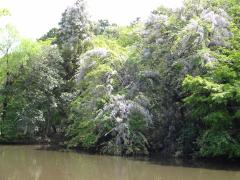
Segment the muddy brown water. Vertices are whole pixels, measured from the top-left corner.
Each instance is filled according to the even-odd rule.
[[[214,168],[198,167],[186,167],[179,165],[163,164],[146,160],[140,160],[118,157],[85,154],[72,152],[64,152],[39,150],[39,146],[0,146],[0,180],[240,180],[240,170],[230,168],[227,170]]]

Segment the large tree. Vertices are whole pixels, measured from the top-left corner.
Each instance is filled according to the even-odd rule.
[[[88,15],[86,11],[86,6],[84,1],[83,0],[79,0],[71,7],[67,8],[63,14],[62,13],[62,18],[60,22],[59,23],[59,29],[57,37],[57,43],[59,47],[64,61],[65,77],[66,80],[70,80],[75,74],[77,66],[76,63],[80,55],[86,51],[86,45],[89,40],[90,35],[89,33],[91,26],[90,27],[90,22],[88,19]]]

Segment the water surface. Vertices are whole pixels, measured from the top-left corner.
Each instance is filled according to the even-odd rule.
[[[184,167],[173,165],[163,165],[159,163],[149,161],[135,160],[127,158],[83,154],[71,152],[62,152],[41,150],[36,146],[0,146],[0,180],[240,180],[240,171],[236,170],[222,170],[202,168]]]

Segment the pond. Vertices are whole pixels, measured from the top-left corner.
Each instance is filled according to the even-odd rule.
[[[93,155],[71,152],[65,152],[40,150],[38,146],[0,146],[0,180],[227,180],[240,180],[240,171],[236,168],[231,168],[227,170],[223,168],[220,171],[218,168],[194,167],[190,167],[178,165],[177,164],[171,165],[171,163],[161,163],[161,161],[139,160],[128,158],[117,157],[97,155]]]

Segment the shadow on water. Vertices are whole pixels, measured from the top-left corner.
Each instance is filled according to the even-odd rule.
[[[236,171],[240,171],[240,160],[218,159],[195,159],[188,157],[190,158],[176,158],[167,156],[157,155],[153,155],[149,157],[147,156],[137,156],[133,157],[129,156],[118,157],[116,158],[121,158],[126,160],[137,161],[141,161],[146,162],[150,164],[165,166],[183,167],[190,168],[195,168],[210,169],[215,170]],[[65,152],[83,154],[93,156],[98,156],[101,154],[97,154],[93,152],[89,152],[81,150],[66,150],[64,147],[43,145],[44,146],[40,146],[35,150],[52,151]],[[116,157],[117,156],[106,155],[100,155],[103,156],[112,158]]]
[[[235,171],[240,171],[240,162],[239,160],[217,159],[203,159],[183,158],[179,158],[169,157],[158,155],[153,155],[155,156],[145,157],[124,157],[130,160],[136,161],[146,161],[152,164],[166,166],[182,167],[191,168],[198,168],[216,170]]]

